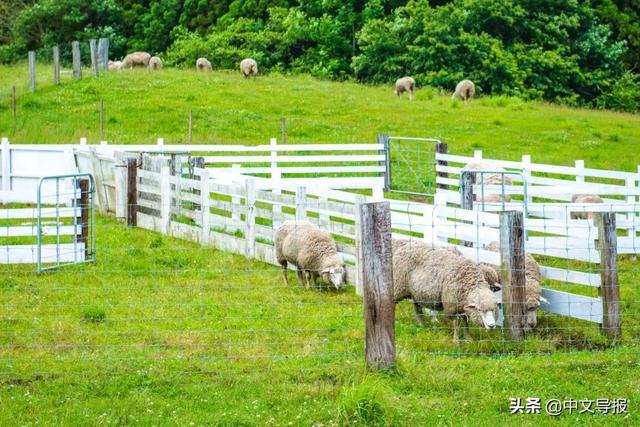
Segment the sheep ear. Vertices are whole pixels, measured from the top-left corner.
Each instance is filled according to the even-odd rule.
[[[330,270],[330,268],[327,268],[322,270],[318,273],[322,274],[326,273],[330,273],[331,268]]]
[[[550,303],[546,298],[542,297],[540,297],[540,302],[544,302],[546,304],[550,304]]]
[[[476,309],[476,305],[475,303],[472,303],[465,305],[464,309],[467,310],[472,310]]]

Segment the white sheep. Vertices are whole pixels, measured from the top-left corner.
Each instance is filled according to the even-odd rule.
[[[122,62],[122,69],[128,69],[137,66],[143,67],[147,67],[151,58],[150,54],[146,52],[135,52],[130,54],[126,55]]]
[[[395,84],[395,93],[399,98],[403,92],[407,92],[411,101],[413,99],[413,95],[415,91],[415,80],[411,77],[407,76],[397,80]]]
[[[455,249],[433,247],[423,242],[411,240],[401,240],[393,239],[393,266],[394,298],[396,302],[410,297],[413,301],[419,322],[423,323],[422,316],[422,307],[434,310],[443,310],[448,319],[452,319],[454,326],[454,341],[458,341],[459,322],[462,317],[465,338],[468,338],[468,318],[487,329],[495,329],[497,314],[497,301],[486,279],[486,272],[474,262],[467,259]]]
[[[162,69],[163,65],[162,61],[159,57],[155,56],[154,56],[150,58],[148,65],[148,69],[151,70],[157,70]]]
[[[109,60],[107,64],[107,70],[110,71],[118,71],[122,69],[122,61],[115,61]]]
[[[512,180],[509,175],[497,173],[473,173],[473,183],[483,183],[483,185],[502,185],[509,186],[512,184]],[[496,167],[490,163],[479,161],[477,162],[472,162],[464,166],[464,170],[491,171],[504,171],[504,169],[500,167]],[[503,201],[503,197],[501,193],[495,193],[485,190],[483,194],[474,194],[474,200],[487,203],[497,203]],[[504,197],[504,202],[511,202],[511,194],[505,194]]]
[[[467,101],[473,98],[475,94],[475,86],[473,82],[469,80],[463,80],[458,83],[452,96],[452,100],[453,98],[458,97],[463,100],[466,105]]]
[[[197,59],[196,64],[196,70],[199,71],[204,72],[208,72],[212,71],[212,66],[210,61],[203,57]]]
[[[571,203],[593,203],[600,204],[604,203],[603,199],[596,195],[577,194],[572,196]],[[593,212],[571,212],[571,219],[593,219]]]
[[[525,302],[527,311],[526,316],[525,330],[531,330],[537,326],[537,312],[542,302],[549,303],[542,295],[541,276],[540,267],[534,257],[529,254],[525,254]],[[486,245],[487,250],[495,252],[499,252],[499,242],[495,241]],[[495,269],[500,278],[499,267],[489,264],[485,264]]]
[[[333,284],[338,290],[343,286],[345,277],[345,266],[338,253],[336,244],[328,231],[320,230],[317,226],[306,221],[284,221],[275,234],[275,244],[276,258],[281,267],[285,283],[288,287],[287,268],[288,263],[297,266],[297,275],[300,285],[304,281],[308,289],[311,281],[316,286],[318,276],[322,276],[323,281]]]
[[[242,60],[240,64],[240,69],[243,75],[247,78],[251,77],[252,76],[256,77],[258,73],[258,67],[257,63],[254,59],[250,58],[245,58],[247,59]]]

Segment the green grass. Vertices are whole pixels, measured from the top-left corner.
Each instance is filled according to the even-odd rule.
[[[157,425],[473,425],[484,422],[499,425],[569,424],[594,425],[638,425],[640,319],[637,262],[624,258],[619,264],[622,298],[623,338],[617,347],[608,346],[595,325],[541,314],[539,328],[522,343],[508,342],[500,331],[471,330],[475,340],[454,346],[450,326],[446,322],[417,327],[410,303],[397,304],[397,371],[372,374],[364,366],[362,304],[351,288],[344,292],[284,287],[278,268],[120,224],[113,219],[98,218],[96,234],[98,257],[96,264],[67,268],[60,272],[36,275],[32,266],[3,266],[0,286],[0,425]],[[24,87],[26,66],[0,67],[0,133],[16,143],[76,142],[81,135],[98,142],[98,101],[103,97],[106,107],[106,139],[113,143],[149,143],[162,136],[168,142],[185,143],[187,110],[194,109],[194,142],[260,144],[279,134],[280,116],[288,118],[288,142],[373,142],[377,133],[440,137],[449,143],[451,153],[464,154],[480,148],[493,157],[516,159],[528,152],[535,161],[567,164],[580,157],[590,166],[635,170],[640,158],[637,147],[640,116],[573,109],[506,98],[480,98],[467,106],[427,89],[417,93],[417,102],[396,99],[389,88],[322,81],[303,76],[263,76],[249,82],[232,72],[205,74],[167,69],[155,74],[140,71],[111,74],[52,86],[43,71],[36,94],[28,94]],[[510,397],[553,399],[627,398],[631,400],[628,416],[566,415],[557,420],[543,415],[508,415]],[[19,84],[18,121],[13,122],[7,96],[10,85]]]

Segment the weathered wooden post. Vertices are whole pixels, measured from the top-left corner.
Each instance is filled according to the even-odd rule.
[[[439,154],[446,155],[448,152],[448,144],[441,142],[437,142],[435,147],[436,155]],[[449,161],[436,159],[436,166],[440,166],[447,167]],[[448,178],[449,176],[448,172],[437,171],[436,174],[437,177]],[[436,183],[436,189],[441,189],[448,190],[449,186],[446,184],[440,183]]]
[[[36,88],[36,56],[35,51],[29,51],[28,54],[29,79],[29,86],[31,92],[35,92]]]
[[[74,79],[79,80],[82,78],[81,61],[80,45],[78,41],[72,41],[72,51],[73,71]]]
[[[307,216],[307,208],[306,191],[306,187],[302,186],[298,186],[296,192],[296,212],[295,210],[296,221],[305,221]]]
[[[15,85],[13,86],[12,87],[12,111],[14,122],[17,118],[17,106],[16,93],[16,89]]]
[[[384,191],[390,191],[392,183],[391,170],[390,145],[389,136],[385,134],[378,134],[376,137],[376,144],[383,144],[383,149],[378,152],[386,157],[380,164],[385,167],[385,172]]]
[[[170,235],[171,215],[171,201],[172,199],[170,179],[171,173],[169,166],[164,165],[161,167],[160,180],[160,205],[161,227],[161,232],[166,235]]]
[[[256,235],[255,224],[255,217],[256,219],[255,209],[256,193],[255,180],[251,179],[245,180],[245,205],[246,211],[245,215],[246,229],[245,240],[246,238],[246,257],[252,260],[255,256],[255,239]]]
[[[501,267],[502,301],[504,316],[504,331],[511,340],[521,340],[524,336],[524,328],[526,320],[525,264],[524,230],[523,213],[516,211],[500,212],[500,245]]]
[[[125,218],[127,210],[126,207],[126,193],[127,171],[126,158],[123,152],[117,151],[114,154],[114,170],[115,196],[115,212],[116,218],[121,219]]]
[[[54,84],[59,84],[60,80],[60,57],[59,46],[54,46],[53,49],[53,56],[54,78]]]
[[[91,65],[92,72],[96,78],[99,74],[98,63],[98,55],[97,51],[96,40],[94,39],[90,39],[89,43],[90,47],[90,51]]]
[[[387,201],[386,202],[366,203],[357,205],[358,215],[361,219],[359,223],[361,243],[357,261],[357,267],[363,280],[365,333],[365,353],[367,366],[373,370],[394,368],[396,359],[395,342],[395,305],[393,295],[392,255],[391,224],[390,205]]]
[[[617,246],[616,223],[615,212],[594,212],[594,221],[598,228],[598,243],[600,254],[600,266],[601,284],[599,291],[603,306],[603,316],[602,331],[610,340],[615,341],[621,336],[620,295],[619,282],[617,272]]]
[[[137,194],[138,196],[137,187],[137,173],[138,163],[136,158],[127,158],[127,226],[137,226],[137,215],[138,207]]]
[[[108,61],[109,39],[107,38],[100,38],[98,42],[98,65],[101,70],[108,70]]]
[[[475,173],[463,171],[460,175],[460,186],[459,188],[461,199],[460,205],[462,209],[473,210],[473,186],[475,179]],[[463,246],[469,247],[473,246],[472,242],[463,241]]]

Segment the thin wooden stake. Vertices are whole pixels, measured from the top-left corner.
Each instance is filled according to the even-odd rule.
[[[59,84],[60,82],[60,57],[59,46],[54,46],[53,49],[53,55],[54,77],[54,84]]]
[[[28,54],[29,79],[29,86],[31,92],[35,92],[36,88],[36,58],[35,51],[29,51]]]
[[[283,117],[281,119],[281,144],[286,144],[286,119],[287,118]]]
[[[393,294],[392,250],[390,204],[386,202],[358,204],[358,214],[361,219],[359,223],[361,243],[357,263],[363,281],[364,299],[363,297],[365,328],[365,353],[367,366],[373,370],[394,368],[396,360],[395,341],[395,306]]]
[[[614,212],[594,212],[594,221],[598,228],[598,243],[601,261],[600,264],[601,284],[599,291],[603,306],[603,316],[602,331],[610,340],[615,341],[621,336],[620,295],[619,282],[617,272],[617,247],[616,220]]]

